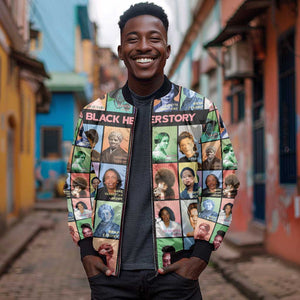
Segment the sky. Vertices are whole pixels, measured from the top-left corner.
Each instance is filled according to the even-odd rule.
[[[123,12],[129,8],[132,3],[144,2],[141,0],[89,0],[90,5],[89,8],[90,19],[95,22],[98,26],[98,43],[100,47],[110,47],[117,54],[117,48],[120,39],[118,23],[119,19],[119,16],[123,14]],[[171,16],[170,9],[168,5],[166,0],[153,0],[149,1],[157,4],[164,8],[169,18],[169,21],[171,21]]]

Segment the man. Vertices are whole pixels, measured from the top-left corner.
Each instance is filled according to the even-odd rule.
[[[119,201],[106,200],[96,196],[96,208],[99,202],[115,202],[123,208],[119,210],[120,218],[120,236],[113,238],[97,237],[82,239],[78,242],[81,252],[82,261],[88,277],[92,292],[92,299],[201,299],[198,277],[207,265],[213,246],[209,239],[210,235],[214,234],[214,223],[200,218],[196,223],[209,222],[211,230],[204,237],[195,235],[195,241],[191,249],[183,250],[186,237],[179,237],[157,238],[155,230],[155,209],[161,200],[155,198],[153,183],[158,164],[152,162],[151,149],[151,142],[154,132],[153,127],[174,126],[175,132],[179,132],[179,126],[192,126],[201,133],[209,111],[217,114],[215,107],[208,99],[197,94],[193,105],[194,111],[181,110],[181,106],[184,102],[182,87],[170,82],[164,75],[164,66],[170,54],[170,46],[167,41],[168,19],[162,8],[153,4],[139,3],[129,8],[120,18],[121,43],[118,49],[119,58],[124,61],[128,72],[128,81],[122,89],[122,95],[131,108],[121,112],[113,114],[106,105],[116,92],[105,95],[101,100],[104,106],[97,110],[93,108],[94,104],[87,105],[80,115],[81,121],[95,127],[112,127],[129,129],[129,144],[126,162],[109,163],[112,168],[123,167],[126,172],[124,198]],[[177,208],[175,214],[182,220],[178,190],[179,176],[177,170],[174,181],[174,192],[168,200]],[[159,250],[165,245],[173,246],[176,250],[169,266],[162,268],[162,257]],[[115,263],[106,263],[106,255],[99,250],[108,244],[115,250],[110,252],[109,260]],[[174,162],[166,164],[161,168],[179,170],[179,152]],[[99,165],[91,167],[97,174],[107,167],[107,162]],[[158,105],[164,96],[166,100],[171,92],[175,94],[172,101]],[[183,163],[193,169],[198,166],[197,162],[189,161]],[[95,214],[94,227],[100,223],[99,216]],[[154,107],[164,107],[163,111],[156,112]]]

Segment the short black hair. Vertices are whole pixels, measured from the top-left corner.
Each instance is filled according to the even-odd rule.
[[[159,6],[153,3],[145,2],[141,2],[130,6],[130,8],[125,11],[120,17],[118,24],[121,32],[122,33],[124,27],[128,20],[141,15],[151,15],[161,20],[166,30],[167,33],[169,25],[168,17],[162,7]]]

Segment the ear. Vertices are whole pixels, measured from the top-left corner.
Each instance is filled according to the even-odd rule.
[[[167,52],[167,60],[169,58],[171,51],[171,45],[167,45],[166,54]]]
[[[117,49],[118,51],[118,56],[120,60],[123,60],[122,49],[121,50],[121,45],[119,45]]]

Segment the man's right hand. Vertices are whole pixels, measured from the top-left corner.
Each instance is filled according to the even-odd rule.
[[[107,276],[111,276],[112,275],[112,271],[104,264],[102,259],[99,257],[92,255],[86,255],[82,260],[83,265],[87,275],[87,277],[91,277],[96,275],[100,273],[101,272]]]

